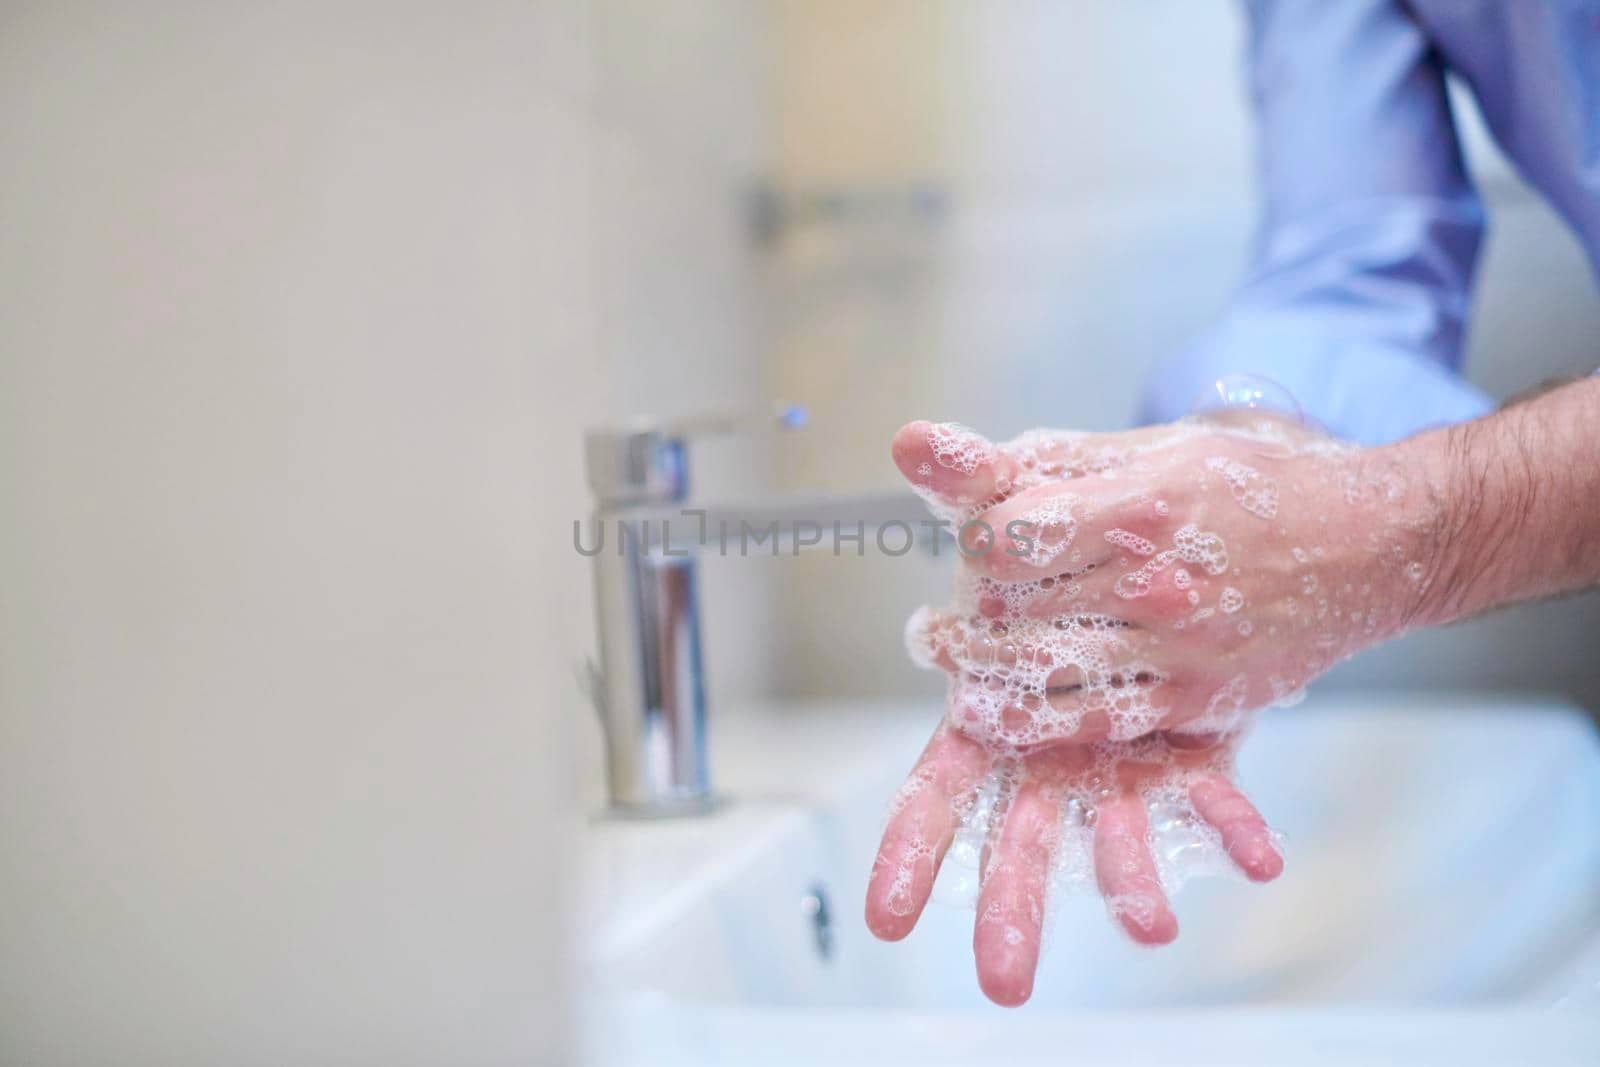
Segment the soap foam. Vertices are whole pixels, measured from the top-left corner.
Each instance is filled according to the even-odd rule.
[[[969,475],[975,472],[981,464],[989,461],[994,453],[994,446],[983,436],[958,423],[941,423],[930,426],[928,441],[936,461],[941,467]]]
[[[1099,894],[1094,857],[1094,837],[1098,806],[1116,794],[1111,784],[1135,777],[1135,792],[1147,810],[1147,839],[1160,888],[1170,899],[1190,880],[1199,877],[1243,877],[1226,854],[1219,832],[1200,816],[1189,795],[1194,784],[1214,776],[1233,777],[1235,754],[1247,731],[1247,723],[1239,722],[1229,739],[1203,752],[1175,748],[1161,733],[1127,741],[1084,744],[1079,763],[1063,774],[1057,765],[1042,774],[1024,760],[1001,760],[974,791],[972,804],[964,811],[936,882],[934,895],[941,903],[972,907],[983,883],[1001,861],[986,847],[1002,833],[1011,801],[1025,786],[1049,790],[1059,815],[1045,843],[1049,859],[1046,900],[1069,894]],[[1138,906],[1127,897],[1106,902],[1114,918],[1124,914],[1118,909]],[[1003,922],[999,910],[979,917],[979,922]],[[1150,916],[1138,925],[1149,927]]]
[[[1270,520],[1278,514],[1278,488],[1275,482],[1252,467],[1226,457],[1212,457],[1207,459],[1205,465],[1207,469],[1220,474],[1230,489],[1235,500],[1247,511],[1260,518]]]
[[[970,903],[986,873],[981,869],[1020,789],[1046,791],[1059,815],[1050,840],[1050,892],[1096,890],[1093,843],[1098,809],[1120,787],[1134,789],[1149,815],[1148,839],[1162,891],[1171,896],[1191,877],[1239,873],[1190,798],[1191,787],[1204,778],[1234,776],[1234,758],[1261,703],[1288,706],[1304,698],[1303,684],[1275,675],[1260,680],[1235,672],[1210,694],[1200,715],[1165,731],[1168,680],[1149,657],[1159,637],[1118,620],[1119,600],[1084,594],[1084,581],[1098,565],[1118,568],[1110,591],[1122,601],[1140,600],[1166,581],[1190,606],[1171,628],[1220,624],[1240,639],[1288,627],[1302,647],[1299,679],[1324,671],[1351,646],[1345,635],[1392,627],[1369,602],[1372,587],[1325,591],[1313,569],[1328,553],[1312,541],[1283,549],[1288,596],[1253,605],[1238,586],[1208,579],[1235,579],[1251,561],[1235,559],[1217,525],[1179,491],[1157,500],[1137,488],[1169,473],[1166,450],[1196,439],[1234,441],[1239,456],[1259,455],[1268,462],[1296,455],[1343,457],[1349,447],[1270,418],[1251,418],[1225,426],[1187,419],[1156,434],[1096,435],[1035,430],[996,446],[956,423],[931,427],[928,446],[939,466],[968,475],[995,463],[995,497],[955,505],[923,492],[935,514],[959,526],[1015,494],[1083,477],[1127,481],[1130,493],[1117,503],[1144,506],[1158,530],[1176,513],[1194,519],[1163,535],[1114,527],[1102,535],[1111,556],[1081,535],[1094,521],[1087,496],[1057,492],[1020,516],[1035,527],[1026,562],[1055,572],[1033,580],[1003,582],[960,567],[954,599],[946,610],[920,609],[907,624],[906,645],[914,663],[948,672],[947,724],[988,748],[993,769],[963,794],[957,807],[959,826],[936,883],[939,899]],[[1302,485],[1278,480],[1236,456],[1202,453],[1191,469],[1204,501],[1209,486],[1255,519],[1273,522]],[[1323,474],[1348,501],[1394,501],[1406,491],[1403,477],[1391,471],[1357,479],[1332,462]],[[1395,572],[1420,583],[1422,569],[1375,529],[1362,535]],[[1108,909],[1142,926],[1152,920],[1152,899],[1134,893],[1106,901]],[[1070,741],[1084,727],[1098,740]],[[914,847],[911,863],[925,862]]]
[[[919,609],[906,624],[906,646],[913,663],[949,671],[948,725],[983,743],[994,756],[991,772],[962,798],[958,828],[937,880],[938,899],[971,904],[987,872],[979,870],[989,842],[1002,832],[1012,799],[1027,784],[1047,789],[1060,815],[1048,844],[1050,893],[1096,890],[1093,838],[1098,806],[1130,779],[1150,814],[1149,841],[1162,889],[1171,895],[1191,876],[1232,872],[1218,835],[1194,809],[1188,790],[1204,776],[1233,774],[1233,755],[1248,723],[1243,701],[1224,693],[1208,708],[1201,727],[1227,739],[1204,751],[1174,748],[1157,730],[1166,712],[1163,672],[1141,654],[1137,630],[1080,598],[1082,578],[1093,569],[1076,544],[1086,508],[1078,496],[1057,493],[1020,515],[1032,532],[1023,557],[1035,568],[1061,571],[1030,581],[1002,582],[962,567],[953,605],[948,610]],[[1222,536],[1191,523],[1172,531],[1165,545],[1123,528],[1105,532],[1105,542],[1139,563],[1119,577],[1113,589],[1120,596],[1140,596],[1164,573],[1198,605],[1191,573],[1220,576],[1230,564]],[[1034,431],[997,448],[1015,462],[1015,491],[1094,473],[1105,476],[1128,465],[1129,453],[1086,444],[1083,436]],[[963,428],[945,424],[930,429],[929,447],[940,465],[969,474],[994,458]],[[890,908],[909,890],[924,852],[914,838],[891,883]],[[1088,725],[1104,740],[1069,745],[1074,763],[1034,758],[1050,742],[1072,737]],[[954,508],[929,497],[937,513],[957,524],[971,520],[994,501]],[[1127,895],[1107,904],[1137,922],[1154,901]],[[896,803],[897,809],[928,784],[925,777],[912,776]],[[1062,611],[1044,619],[1029,611],[1046,597]],[[1224,600],[1237,611],[1243,600],[1236,590]],[[1150,501],[1155,514],[1168,512],[1166,502]],[[1199,606],[1194,616],[1202,620],[1215,609]],[[978,921],[1004,922],[998,911]]]

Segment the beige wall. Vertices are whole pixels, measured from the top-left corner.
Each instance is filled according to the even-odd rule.
[[[8,1064],[556,1062],[570,1049],[561,898],[574,798],[598,791],[597,743],[573,668],[591,643],[587,570],[570,547],[570,520],[585,509],[578,452],[582,427],[637,411],[679,411],[764,397],[738,192],[759,154],[760,10],[731,0],[673,5],[539,0],[533,3],[9,4],[0,15],[0,774],[0,1060]],[[710,479],[739,489],[753,478],[754,460],[712,456]],[[736,668],[759,658],[724,640],[729,687],[754,684]]]

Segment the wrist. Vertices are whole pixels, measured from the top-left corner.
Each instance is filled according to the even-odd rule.
[[[1359,453],[1359,475],[1368,484],[1383,487],[1370,496],[1368,524],[1377,533],[1372,554],[1373,582],[1387,592],[1391,628],[1381,640],[1416,629],[1440,625],[1460,618],[1463,571],[1461,561],[1469,555],[1461,546],[1461,503],[1471,495],[1463,488],[1458,459],[1446,432],[1432,432]]]
[[[1514,583],[1514,575],[1506,572],[1516,554],[1513,550],[1536,508],[1532,494],[1538,483],[1523,442],[1514,434],[1509,438],[1487,420],[1476,420],[1427,433],[1394,445],[1407,469],[1416,473],[1419,529],[1426,530],[1423,575],[1414,608],[1413,627],[1445,625],[1472,616],[1508,598],[1505,587]]]
[[[1355,486],[1377,487],[1377,492],[1347,490],[1347,500],[1367,502],[1359,519],[1369,527],[1374,587],[1386,590],[1385,609],[1397,624],[1390,633],[1455,622],[1501,605],[1600,585],[1600,523],[1590,502],[1600,497],[1600,463],[1596,462],[1600,422],[1600,380],[1570,385],[1488,417],[1421,434],[1398,443],[1353,454]]]

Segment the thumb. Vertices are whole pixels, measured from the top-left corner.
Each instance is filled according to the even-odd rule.
[[[901,428],[893,439],[892,452],[896,465],[911,485],[935,502],[951,507],[964,508],[996,502],[1010,491],[1017,472],[1015,461],[982,435],[959,424],[916,421]]]

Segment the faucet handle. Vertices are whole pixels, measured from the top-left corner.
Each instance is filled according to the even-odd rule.
[[[687,443],[694,438],[758,431],[770,428],[795,429],[805,426],[809,416],[802,406],[781,404],[766,412],[730,411],[666,420],[638,419],[615,427],[592,429],[585,436],[587,482],[602,506],[676,502],[686,499],[688,491]]]

